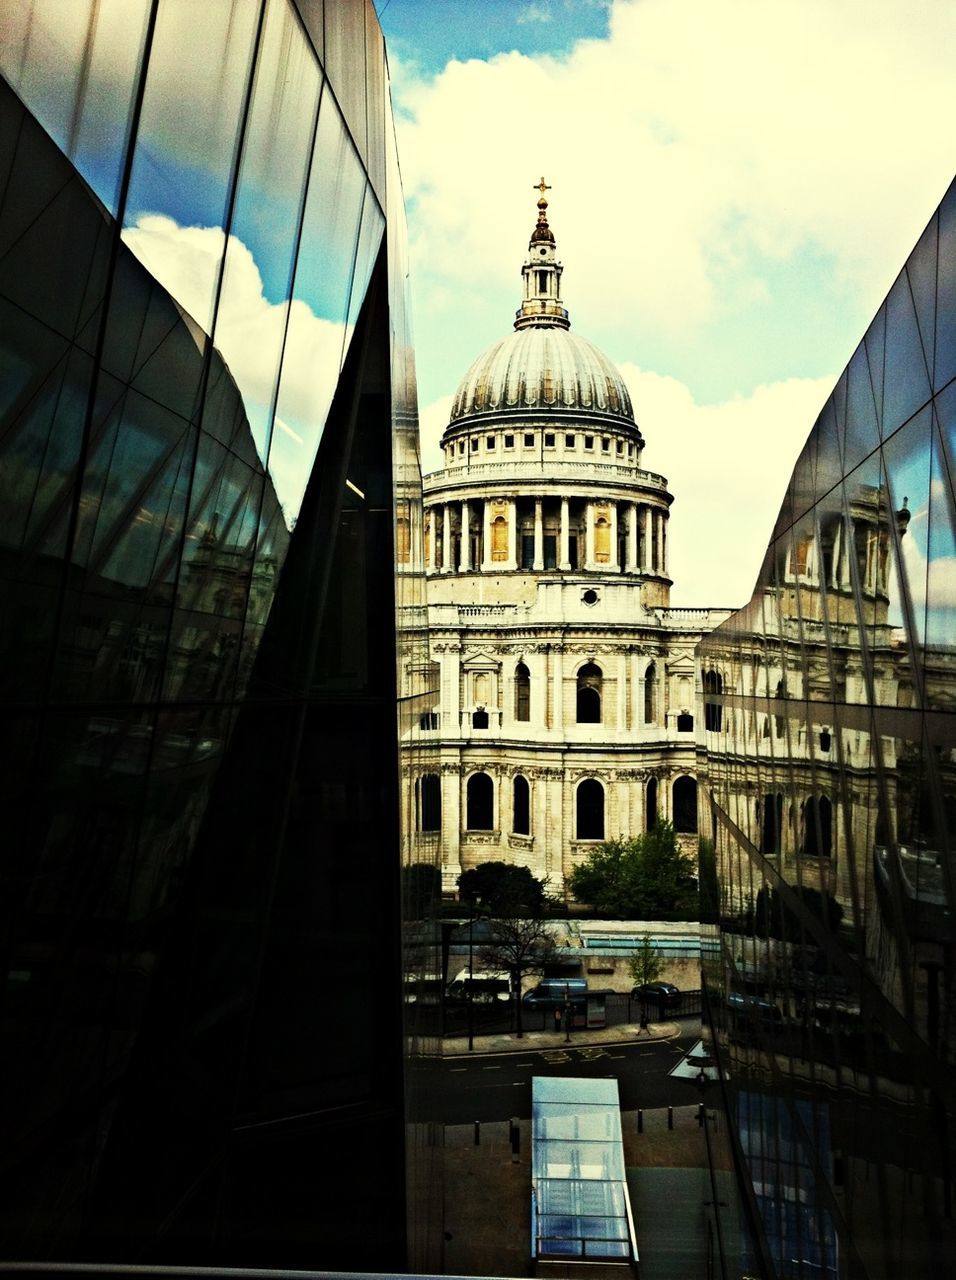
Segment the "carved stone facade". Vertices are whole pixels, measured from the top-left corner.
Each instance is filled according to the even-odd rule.
[[[424,479],[429,647],[438,673],[433,702],[414,736],[419,783],[440,796],[440,804],[423,808],[413,824],[411,860],[432,851],[435,824],[441,835],[443,889],[453,894],[460,873],[482,861],[499,860],[527,866],[559,894],[572,867],[601,839],[640,834],[659,816],[669,817],[691,842],[696,830],[695,645],[728,611],[670,609],[667,543],[670,496],[664,477],[641,468],[644,440],[634,418],[628,391],[610,360],[572,332],[560,292],[560,273],[543,193],[522,276],[523,298],[512,333],[479,356],[460,384],[442,442],[444,467]]]

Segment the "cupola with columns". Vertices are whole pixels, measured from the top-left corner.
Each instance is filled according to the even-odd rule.
[[[428,577],[501,574],[557,577],[601,574],[641,582],[641,600],[649,607],[669,604],[666,527],[671,499],[665,478],[640,467],[644,440],[635,420],[628,390],[613,363],[594,345],[573,332],[561,292],[563,269],[548,218],[547,183],[538,182],[537,216],[522,269],[522,298],[512,333],[494,343],[475,360],[458,387],[442,442],[444,469],[424,477],[426,560]],[[476,597],[487,594],[477,582]]]

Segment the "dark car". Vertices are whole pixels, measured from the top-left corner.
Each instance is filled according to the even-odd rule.
[[[662,1010],[675,1008],[680,1003],[681,991],[671,983],[659,982],[635,986],[631,992],[631,998]]]

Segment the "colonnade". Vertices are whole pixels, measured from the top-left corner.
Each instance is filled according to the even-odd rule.
[[[432,503],[426,510],[426,566],[428,573],[461,573],[519,569],[519,519],[530,520],[533,508],[533,563],[521,565],[538,571],[547,568],[667,574],[666,510],[649,504],[611,499],[587,499],[575,503],[577,510],[572,517],[572,499],[565,495],[557,499],[484,498]],[[554,529],[554,503],[560,503],[555,541],[550,557],[546,557],[547,539],[544,504],[551,506],[549,526]],[[583,531],[583,547],[572,557],[571,538],[578,539]]]

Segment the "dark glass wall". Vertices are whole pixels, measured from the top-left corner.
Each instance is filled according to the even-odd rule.
[[[956,1151],[956,860],[956,351],[956,189],[950,188],[820,414],[796,467],[751,602],[701,644],[702,666],[720,677],[704,694],[710,825],[715,851],[709,885],[716,914],[706,973],[712,1039],[719,1058],[738,1162],[758,1242],[744,1247],[742,1264],[767,1277],[928,1277],[949,1274],[956,1263],[953,1174]]]
[[[0,929],[5,958],[0,1106],[0,1252],[3,1256],[386,1270],[407,1268],[405,1094],[416,1078],[403,1064],[402,800],[395,711],[413,703],[426,666],[413,621],[420,585],[420,494],[401,200],[381,33],[369,3],[234,0],[198,8],[188,0],[2,3],[0,110],[0,786],[6,826],[0,861]],[[429,1184],[428,1135],[414,1134],[409,1171]]]

